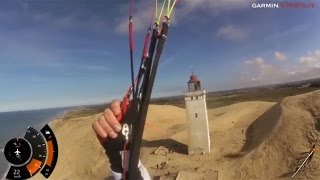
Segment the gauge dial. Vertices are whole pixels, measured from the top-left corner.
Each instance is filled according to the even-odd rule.
[[[54,169],[56,165],[58,158],[58,144],[55,136],[53,132],[49,126],[47,125],[45,125],[41,130],[41,132],[44,136],[47,142],[47,160],[45,166],[41,172],[43,176],[44,176],[47,178],[50,176]]]
[[[30,159],[32,155],[32,149],[30,143],[26,140],[22,138],[15,138],[11,140],[6,144],[4,151],[5,156],[8,161],[15,166],[22,166],[29,162]]]
[[[24,137],[25,138],[17,138],[13,139],[7,143],[5,150],[7,152],[6,158],[12,165],[9,170],[6,177],[8,179],[27,179],[33,176],[41,170],[44,165],[46,161],[47,145],[45,140],[42,134],[33,128],[29,126]]]
[[[9,141],[5,147],[4,151],[6,159],[13,165],[9,169],[5,179],[27,179],[34,176],[39,172],[47,179],[52,173],[56,165],[58,158],[58,144],[55,136],[53,132],[49,126],[45,125],[40,132],[29,126],[25,134],[24,138],[15,138]]]
[[[32,147],[33,151],[33,154],[30,162],[28,163],[27,168],[30,173],[31,176],[35,175],[38,171],[40,171],[43,166],[45,163],[46,159],[46,155],[47,149],[45,140],[42,134],[33,128],[29,126],[27,131],[25,135],[25,139],[27,139],[30,143]]]

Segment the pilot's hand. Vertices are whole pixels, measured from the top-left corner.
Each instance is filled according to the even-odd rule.
[[[116,116],[121,115],[120,101],[114,100],[111,104],[110,108],[105,109],[104,113],[97,120],[93,122],[92,126],[101,144],[105,150],[105,152],[108,157],[110,164],[110,168],[111,168],[113,172],[121,173],[123,171],[122,166],[122,158],[120,153],[119,152],[123,150],[124,138],[119,132],[120,132],[122,128],[119,122],[117,121]]]
[[[111,104],[110,108],[105,109],[104,113],[96,120],[93,122],[92,126],[100,142],[102,143],[109,137],[113,139],[117,137],[119,132],[121,131],[121,126],[119,122],[117,121],[116,116],[117,116],[121,114],[120,101],[116,100],[114,100]]]

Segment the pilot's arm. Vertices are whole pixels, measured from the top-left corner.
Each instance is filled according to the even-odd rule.
[[[104,113],[99,118],[99,119],[93,122],[92,126],[96,134],[98,139],[105,149],[111,165],[110,169],[115,180],[119,180],[122,179],[122,162],[123,160],[121,155],[122,151],[118,151],[118,149],[114,147],[109,147],[111,146],[106,143],[108,137],[112,138],[112,139],[116,138],[121,131],[121,126],[119,122],[117,121],[116,116],[120,115],[121,111],[120,106],[120,101],[113,101],[110,108],[105,109]],[[150,176],[147,170],[142,164],[139,160],[138,166],[141,173],[142,178],[145,180],[151,180]],[[120,144],[116,144],[113,146],[120,146]]]

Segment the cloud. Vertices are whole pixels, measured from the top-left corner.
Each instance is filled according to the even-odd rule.
[[[304,66],[315,67],[319,67],[320,63],[320,50],[316,50],[313,52],[307,54],[309,55],[305,56],[301,56],[299,59],[299,61],[300,65]]]
[[[36,37],[30,37],[23,34],[18,34],[2,33],[0,36],[1,41],[0,46],[0,57],[5,64],[9,65],[15,69],[25,68],[36,68],[40,70],[45,67],[48,70],[65,70],[69,72],[101,72],[110,70],[106,65],[102,66],[96,61],[87,61],[83,62],[78,60],[73,56],[77,55],[77,57],[86,56],[92,56],[97,55],[106,56],[110,56],[110,52],[103,49],[95,49],[73,48],[62,48],[46,46],[45,41]],[[0,70],[5,67],[0,66]]]
[[[154,24],[154,20],[159,20],[154,18],[151,22],[152,15],[154,14],[155,4],[150,1],[139,1],[135,3],[135,7],[140,7],[133,11],[133,25],[134,31],[147,31],[148,25],[149,27],[150,22]],[[128,18],[128,14],[125,15],[119,18],[115,18],[118,23],[115,28],[116,33],[128,33],[128,22],[129,24]],[[176,14],[174,10],[171,16],[172,20],[170,22],[171,25],[176,24]],[[160,4],[158,0],[158,8],[157,12],[159,16],[162,5],[162,0]],[[162,13],[162,17],[167,14],[167,7],[166,5]],[[172,3],[174,1],[173,0],[170,2]]]
[[[305,23],[301,24],[302,23],[298,24],[289,28],[272,33],[268,36],[265,36],[264,39],[266,41],[276,41],[284,37],[289,37],[294,36],[300,34],[313,27],[313,25],[309,23]]]
[[[226,10],[243,8],[248,7],[250,4],[251,0],[222,0],[218,1],[208,0],[185,0],[178,2],[181,4],[180,9],[176,9],[181,13],[182,11],[184,15],[197,10],[207,10],[208,13],[214,13]]]
[[[256,58],[252,60],[247,60],[243,62],[246,64],[255,64],[260,65],[264,63],[264,62],[263,58],[259,57],[257,58]],[[249,73],[248,71],[247,73]]]
[[[24,35],[13,34],[5,33],[1,33],[0,36],[1,40],[0,47],[0,56],[2,56],[5,61],[9,61],[12,63],[19,65],[26,65],[24,64],[33,65],[41,64],[45,65],[52,64],[56,64],[57,62],[56,60],[60,58],[58,54],[53,50],[48,49],[38,42],[38,39],[34,38],[27,37]]]
[[[175,24],[182,20],[186,19],[193,15],[192,13],[196,11],[207,12],[208,14],[215,15],[220,14],[218,13],[225,10],[245,8],[249,6],[251,0],[222,0],[218,1],[208,0],[184,0],[182,1],[178,1],[174,11],[173,11],[171,24]],[[134,21],[134,27],[135,31],[140,31],[146,29],[150,21],[150,18],[153,12],[154,6],[153,1],[136,1],[134,7],[140,7],[133,10],[133,14],[134,13],[133,17]],[[128,33],[128,14],[123,14],[122,17],[116,19],[117,22],[119,22],[116,26],[115,31],[119,33]],[[158,8],[158,14],[159,12],[163,1],[159,1]],[[126,4],[122,7],[127,9],[128,5]],[[163,14],[164,16],[166,13],[166,7]],[[237,36],[241,36],[239,33]],[[173,3],[173,0],[170,2]]]
[[[254,85],[260,85],[280,83],[308,79],[315,78],[320,76],[320,59],[319,55],[320,51],[316,50],[312,53],[307,53],[307,55],[299,57],[296,64],[292,64],[285,68],[271,63],[268,61],[260,57],[244,61],[243,63],[246,69],[246,73],[241,73],[240,80],[249,86]],[[286,53],[279,53],[282,54]],[[276,57],[276,52],[275,55]],[[282,58],[284,58],[280,56]]]
[[[316,58],[309,56],[303,56],[299,58],[299,59],[300,64],[313,64],[317,62],[318,60]]]
[[[304,56],[301,56],[298,60],[298,65],[293,68],[293,72],[295,72],[296,76],[300,76],[304,78],[312,78],[319,77],[320,75],[320,49],[316,50],[315,50],[308,53]]]
[[[259,57],[252,60],[248,60],[244,61],[244,63],[249,73],[245,74],[242,74],[240,79],[245,82],[250,84],[251,83],[257,85],[269,84],[274,83],[278,83],[284,80],[286,76],[286,72],[281,69],[278,67],[265,61],[263,58]]]
[[[151,1],[147,2],[139,1],[140,2],[135,2],[134,7],[139,7],[138,9],[134,9],[133,12],[133,25],[134,31],[148,30],[147,29],[152,16],[154,7],[153,3]],[[129,24],[128,18],[128,14],[116,19],[117,22],[120,22],[116,25],[115,30],[118,33],[128,33],[128,22]]]
[[[108,24],[106,22],[103,18],[96,16],[87,16],[83,17],[80,15],[76,13],[71,13],[63,16],[46,12],[45,13],[41,12],[43,13],[36,13],[32,14],[32,18],[35,23],[40,24],[38,23],[43,24],[52,28],[59,30],[73,29],[78,31],[83,29],[88,31],[95,32],[103,31],[108,28]]]
[[[148,25],[147,22],[149,22],[151,11],[150,9],[145,10],[147,11],[143,11],[136,15],[135,15],[133,19],[134,23],[134,31],[140,31],[146,29],[147,29]],[[128,33],[128,22],[129,24],[128,18],[123,18],[119,21],[121,22],[116,26],[116,32],[121,33]]]
[[[66,4],[57,3],[53,3],[49,5],[45,5],[39,9],[35,2],[34,4],[29,1],[15,1],[20,3],[18,6],[13,6],[15,8],[3,6],[7,9],[0,9],[0,21],[3,27],[7,25],[15,27],[24,24],[21,27],[12,29],[13,31],[29,29],[35,29],[39,28],[49,29],[50,31],[73,30],[78,32],[83,30],[91,32],[105,32],[111,25],[107,23],[104,12],[95,11],[93,14],[91,7],[84,8],[79,8],[79,5],[75,6],[72,6],[68,3],[74,3],[72,2],[66,2]],[[71,9],[69,10],[68,5]]]
[[[71,64],[73,65],[69,65],[68,64],[69,68],[74,68],[79,71],[110,71],[111,69],[105,66],[100,65],[86,64]]]
[[[240,41],[244,40],[248,38],[248,32],[245,30],[238,27],[236,27],[232,25],[227,25],[218,29],[217,34],[217,36],[227,40],[236,41]]]
[[[286,61],[287,59],[287,55],[284,53],[278,51],[277,50],[274,54],[275,59],[279,61]]]

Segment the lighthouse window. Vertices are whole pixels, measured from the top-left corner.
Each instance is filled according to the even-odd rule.
[[[196,112],[195,115],[196,119],[198,116],[198,114]]]

